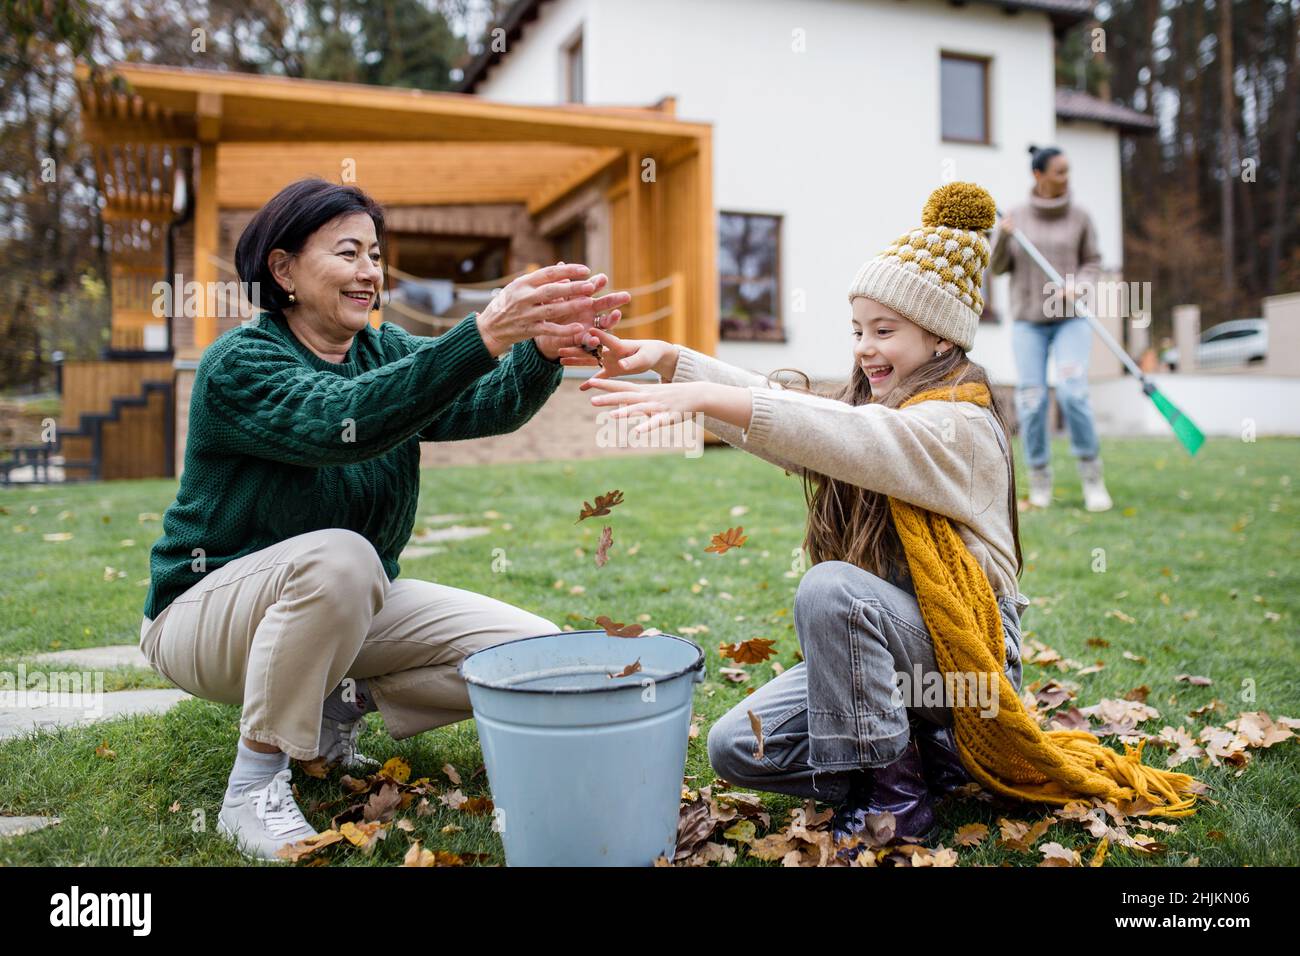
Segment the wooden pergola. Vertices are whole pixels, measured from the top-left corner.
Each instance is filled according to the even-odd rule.
[[[636,334],[668,338],[712,354],[718,338],[711,126],[676,119],[670,109],[521,106],[491,102],[470,96],[157,66],[118,64],[101,76],[80,65],[77,71],[84,137],[94,153],[108,222],[122,225],[114,246],[115,276],[125,282],[143,282],[151,272],[144,256],[132,261],[130,248],[157,242],[160,229],[172,218],[172,192],[177,170],[193,166],[193,279],[203,288],[217,281],[221,211],[256,208],[294,178],[339,167],[340,155],[352,160],[356,183],[385,206],[520,203],[535,217],[601,178],[611,221],[611,278],[617,288],[637,288],[676,278],[672,306]],[[173,343],[178,357],[196,357],[218,334],[216,317],[201,311],[194,321],[193,340]],[[114,308],[114,325],[143,322],[138,308]],[[633,306],[627,318],[656,311],[652,299]]]

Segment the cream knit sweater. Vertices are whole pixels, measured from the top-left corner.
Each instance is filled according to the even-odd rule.
[[[681,345],[673,382],[705,381],[749,388],[754,408],[748,431],[705,415],[704,426],[730,444],[800,476],[807,469],[915,504],[953,519],[960,536],[990,580],[995,596],[1012,595],[1020,612],[1030,601],[1019,592],[1015,572],[1015,547],[1007,506],[1009,477],[997,423],[988,410],[970,402],[924,401],[901,411],[876,404],[857,406],[781,387],[764,378]]]

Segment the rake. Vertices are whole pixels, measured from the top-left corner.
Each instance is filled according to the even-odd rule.
[[[1074,308],[1076,313],[1086,319],[1103,342],[1141,384],[1142,390],[1169,424],[1178,440],[1191,455],[1195,455],[1204,442],[1204,435],[1191,419],[1176,407],[1155,385],[1089,310],[1075,302]],[[1059,273],[1024,234],[1014,226],[1010,231],[1012,236],[1056,285],[1064,288],[1064,281]],[[998,219],[1004,218],[1003,212],[997,210]]]

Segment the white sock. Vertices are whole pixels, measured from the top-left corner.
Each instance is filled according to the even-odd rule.
[[[271,780],[275,774],[289,766],[289,756],[282,751],[271,753],[261,753],[248,748],[241,736],[237,746],[237,755],[229,778],[226,799],[237,799],[250,788],[263,786]]]
[[[343,700],[343,690],[346,682],[342,683],[332,691],[323,704],[322,714],[324,718],[344,722],[352,722],[365,714],[377,710],[365,679],[351,679],[354,685],[352,696],[355,700]]]

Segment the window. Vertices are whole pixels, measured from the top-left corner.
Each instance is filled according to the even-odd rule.
[[[581,30],[577,35],[564,49],[564,97],[567,102],[580,103],[584,101],[583,48],[583,40]]]
[[[552,236],[551,240],[555,251],[555,260],[569,263],[585,263],[587,259],[587,232],[585,220],[580,217]]]
[[[991,142],[989,132],[988,59],[964,54],[941,53],[941,137],[945,141],[987,144]]]
[[[772,215],[720,212],[719,221],[720,336],[724,339],[785,341],[780,314],[780,297],[779,282],[781,217]]]

